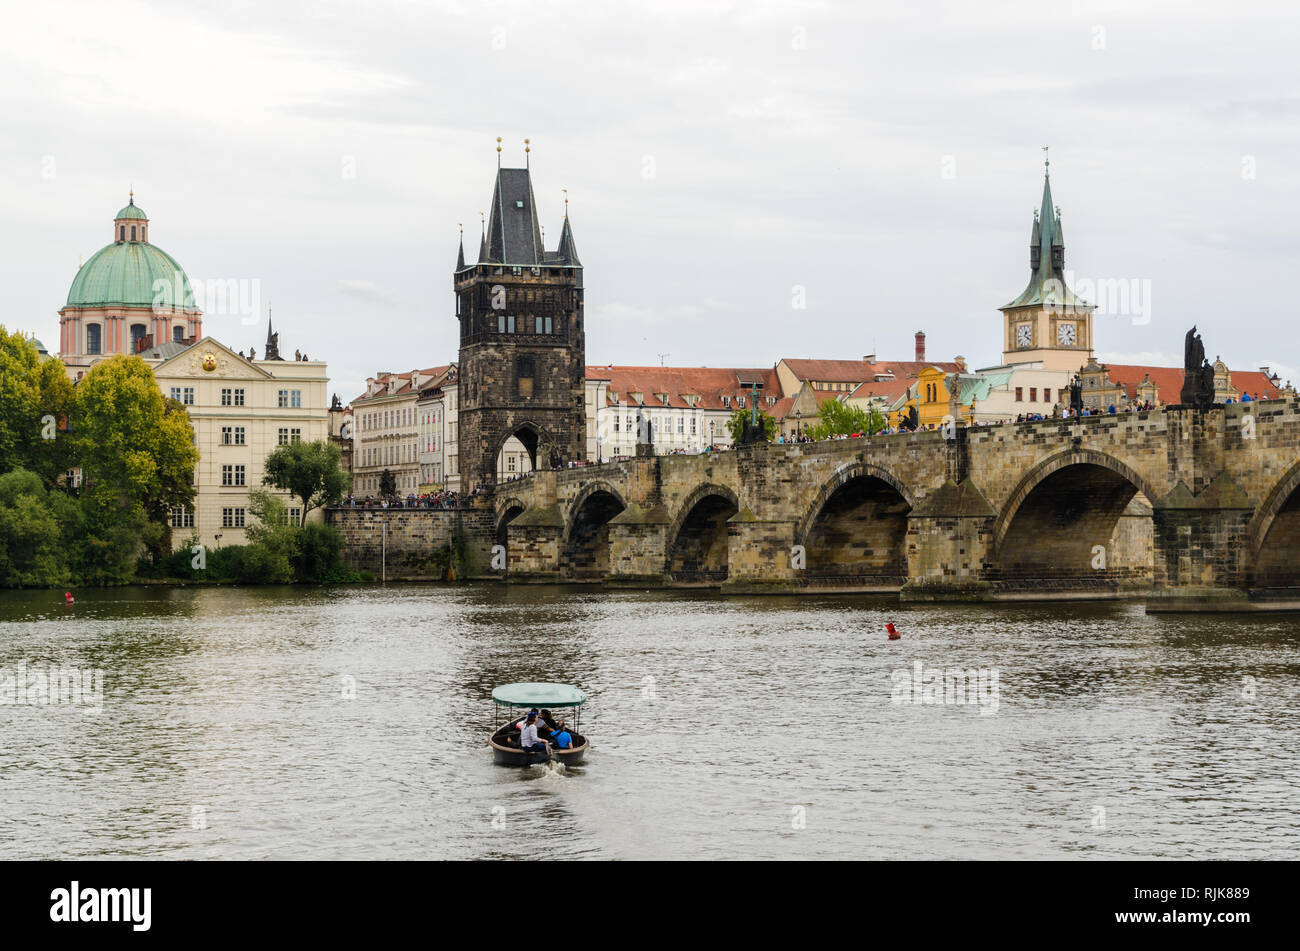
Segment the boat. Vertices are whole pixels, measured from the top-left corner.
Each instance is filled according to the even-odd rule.
[[[494,688],[492,695],[496,710],[496,725],[489,741],[495,764],[514,766],[529,766],[550,761],[568,766],[577,765],[583,761],[589,745],[587,738],[578,731],[580,708],[587,698],[583,691],[571,685],[541,682],[505,684]],[[546,752],[526,752],[519,747],[519,730],[530,709],[549,709],[557,719],[563,719],[574,743],[570,749],[551,748]],[[523,714],[515,715],[522,708]]]

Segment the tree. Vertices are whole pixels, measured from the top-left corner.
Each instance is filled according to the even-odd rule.
[[[81,467],[85,491],[101,503],[137,508],[150,521],[163,521],[170,509],[194,504],[194,469],[200,457],[188,415],[182,403],[164,398],[148,365],[140,357],[117,355],[94,365],[75,388],[74,417],[76,458]]]
[[[752,411],[747,409],[737,409],[731,414],[726,425],[734,444],[739,445],[742,440],[745,428],[750,423]],[[776,420],[765,411],[760,409],[758,413],[759,423],[764,429],[765,438],[770,441],[774,438],[778,425]]]
[[[245,555],[241,580],[257,581],[261,583],[286,583],[293,580],[294,572],[292,566],[298,552],[298,527],[289,523],[287,507],[283,500],[264,489],[256,488],[249,492],[249,510],[257,521],[247,526],[246,533],[250,544]]]
[[[872,434],[886,427],[886,419],[874,405],[868,410],[842,402],[837,399],[828,399],[821,404],[819,412],[819,422],[807,428],[807,433],[814,439],[825,439],[833,435]]]
[[[396,483],[395,476],[390,470],[386,469],[381,474],[379,480],[378,491],[382,497],[393,497],[396,493]]]
[[[40,587],[61,586],[70,580],[64,525],[60,517],[60,507],[75,507],[75,502],[57,492],[47,492],[39,477],[34,473],[19,469],[0,476],[0,586],[11,587],[36,586]]]
[[[29,339],[16,332],[9,333],[0,325],[0,472],[24,469],[37,475],[46,487],[54,486],[60,475],[72,466],[73,444],[65,427],[73,399],[73,389],[62,363],[55,359],[42,359]]]
[[[279,447],[266,457],[264,483],[288,492],[303,502],[300,525],[305,524],[308,512],[323,505],[337,504],[350,487],[352,478],[341,467],[341,450],[337,444],[320,440],[313,442],[292,442]],[[381,492],[384,483],[381,476]]]

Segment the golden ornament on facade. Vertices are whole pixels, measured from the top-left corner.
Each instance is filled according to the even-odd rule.
[[[208,352],[203,355],[202,362],[202,369],[206,372],[210,373],[216,370],[218,363],[217,357],[214,353]]]

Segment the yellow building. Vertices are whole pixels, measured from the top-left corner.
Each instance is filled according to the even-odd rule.
[[[983,382],[978,376],[961,373],[948,373],[935,365],[922,370],[895,402],[888,416],[891,425],[899,426],[908,418],[910,407],[917,406],[920,429],[937,429],[948,419],[959,415],[968,425],[972,418],[971,395]],[[955,404],[952,389],[957,391]],[[954,408],[959,407],[959,414]]]

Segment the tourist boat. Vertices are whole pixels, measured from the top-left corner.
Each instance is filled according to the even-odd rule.
[[[588,741],[578,730],[580,708],[587,698],[582,690],[566,684],[538,682],[510,684],[496,687],[491,694],[496,708],[496,725],[489,741],[495,764],[525,766],[551,761],[569,766],[581,763],[588,748]],[[556,720],[563,719],[573,741],[572,748],[560,750],[553,747],[547,752],[525,752],[519,747],[519,729],[529,710],[549,709]],[[515,715],[521,707],[524,714]]]

